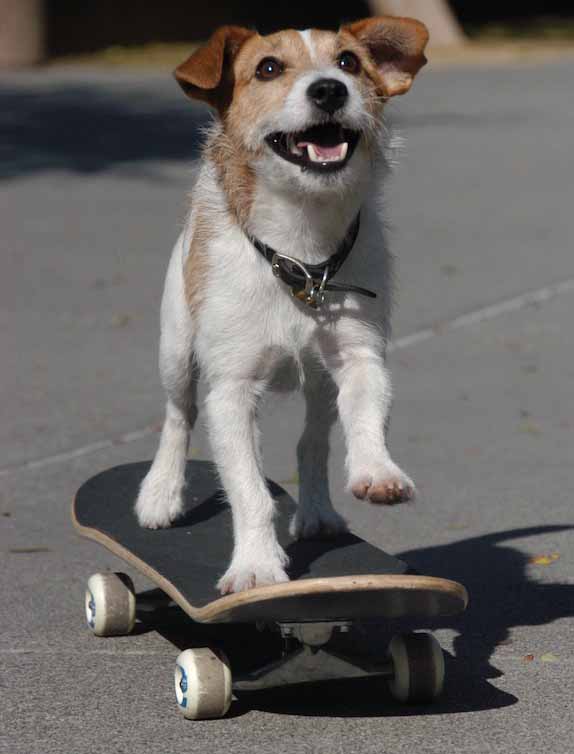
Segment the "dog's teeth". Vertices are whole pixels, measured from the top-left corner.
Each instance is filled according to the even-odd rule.
[[[301,148],[296,144],[294,136],[290,136],[288,139],[287,145],[290,153],[298,156],[302,156],[303,152]]]
[[[319,157],[313,145],[311,144],[307,144],[308,158],[313,162],[320,162],[322,161]]]
[[[307,146],[308,154],[310,161],[318,163],[337,162],[343,161],[346,157],[348,150],[348,143],[345,142],[338,145],[338,153],[331,155],[319,154],[314,144],[310,143],[305,146]]]

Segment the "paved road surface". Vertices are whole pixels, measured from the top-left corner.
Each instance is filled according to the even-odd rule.
[[[85,478],[110,465],[152,457],[162,400],[156,368],[157,314],[164,267],[184,211],[190,159],[198,148],[197,126],[206,116],[188,104],[168,77],[77,70],[5,75],[0,79],[1,223],[0,327],[2,366],[0,485],[2,602],[0,638],[3,696],[0,715],[0,751],[7,754],[75,754],[159,752],[368,753],[572,752],[572,616],[574,609],[572,482],[574,415],[573,97],[574,66],[570,63],[506,69],[428,71],[393,109],[409,143],[388,196],[400,282],[392,364],[396,394],[391,439],[393,453],[417,481],[422,495],[415,506],[386,510],[368,507],[342,494],[340,435],[333,440],[333,499],[360,533],[392,552],[405,555],[419,571],[458,579],[468,586],[473,601],[464,619],[437,632],[448,654],[450,681],[444,699],[431,709],[405,710],[391,704],[377,683],[356,684],[239,700],[227,720],[195,724],[181,720],[173,703],[172,666],[182,634],[150,631],[128,638],[96,640],[85,630],[82,607],[84,580],[94,570],[120,564],[96,546],[74,536],[67,513],[74,490]],[[294,446],[302,422],[299,398],[289,397],[266,408],[263,419],[267,472],[294,493]],[[198,435],[192,452],[208,458],[204,435]],[[548,566],[531,563],[533,556],[559,554]]]

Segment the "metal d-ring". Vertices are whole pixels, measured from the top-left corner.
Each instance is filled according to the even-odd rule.
[[[305,266],[301,261],[295,258],[282,254],[276,252],[273,256],[272,261],[272,269],[274,276],[281,278],[280,260],[285,260],[289,262],[301,271],[305,278],[305,286],[303,290],[297,292],[291,287],[291,296],[297,298],[313,308],[318,308],[324,303],[325,293],[324,295],[325,288],[328,278],[328,265],[324,270],[321,282],[318,287],[314,279]]]
[[[306,280],[306,288],[309,283],[313,284],[313,279],[304,264],[298,259],[276,252],[273,256],[272,261],[272,269],[273,273],[276,277],[280,277],[280,260],[286,260],[301,270]]]
[[[314,287],[309,295],[313,297],[313,301],[308,303],[316,308],[318,308],[324,304],[325,298],[325,288],[328,278],[329,268],[330,267],[326,266],[324,271],[322,280],[318,288]]]

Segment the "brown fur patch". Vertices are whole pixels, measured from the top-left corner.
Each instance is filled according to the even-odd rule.
[[[234,26],[225,26],[216,30],[206,44],[194,52],[188,59],[178,66],[174,73],[176,79],[186,94],[192,98],[201,100],[206,102],[223,113],[230,103],[233,89],[232,67],[227,63],[235,57],[246,40],[255,35],[254,31]]]
[[[248,161],[256,155],[245,148],[241,142],[232,136],[233,130],[229,132],[222,132],[209,146],[207,150],[207,156],[216,167],[220,181],[226,195],[230,209],[241,227],[245,227],[249,217],[254,198],[256,178],[254,171]]]
[[[264,37],[254,37],[247,41],[236,58],[234,66],[235,89],[232,103],[226,116],[226,128],[235,133],[241,133],[270,113],[281,109],[297,77],[311,66],[311,61],[308,49],[298,31],[287,30]],[[277,79],[270,81],[260,81],[256,79],[255,74],[258,65],[265,57],[273,57],[284,64],[285,70]]]
[[[297,31],[288,30],[264,37],[253,36],[244,43],[235,60],[233,77],[235,82],[232,102],[223,118],[224,132],[218,135],[208,149],[207,155],[216,166],[232,212],[241,226],[245,227],[249,218],[254,197],[256,177],[249,163],[258,157],[261,152],[247,149],[250,128],[273,111],[281,109],[297,75],[310,66],[311,61],[307,47]],[[277,80],[266,82],[258,81],[254,75],[258,65],[266,57],[274,57],[284,63],[286,70]]]
[[[385,16],[380,16],[359,21],[344,27],[343,32],[356,38],[367,51],[376,68],[379,92],[388,97],[406,93],[410,88],[415,75],[427,61],[423,53],[429,38],[428,31],[424,24],[414,19]]]
[[[192,315],[197,314],[201,305],[208,267],[208,261],[207,246],[212,234],[205,212],[199,207],[195,221],[193,235],[189,251],[184,264],[184,290],[189,309]]]

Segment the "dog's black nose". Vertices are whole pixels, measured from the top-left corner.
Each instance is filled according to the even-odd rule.
[[[335,79],[319,79],[308,87],[307,94],[315,105],[326,112],[332,114],[344,105],[348,97],[348,90],[344,83]]]

